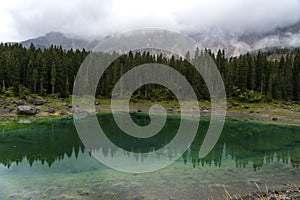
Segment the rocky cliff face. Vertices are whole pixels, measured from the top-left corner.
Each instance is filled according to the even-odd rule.
[[[194,39],[198,41],[202,46],[209,48],[215,51],[221,48],[225,49],[227,53],[227,56],[237,56],[243,54],[247,52],[256,51],[262,49],[276,47],[280,47],[291,48],[300,46],[300,21],[294,25],[282,28],[278,28],[273,31],[265,33],[253,33],[235,34],[231,34],[223,31],[219,29],[212,29],[205,32],[195,34],[191,35]]]

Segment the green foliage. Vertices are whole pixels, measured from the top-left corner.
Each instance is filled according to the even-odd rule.
[[[27,88],[26,88],[22,85],[20,85],[19,88],[19,93],[18,91],[19,95],[19,98],[24,99],[29,95],[31,94],[31,91]]]
[[[17,94],[19,95],[16,95],[16,89],[14,87],[10,87],[5,89],[1,89],[1,93],[5,95],[7,97],[14,97],[16,96],[22,99],[24,99],[29,95],[31,94],[31,91],[27,88],[22,85],[20,85],[16,88],[18,89]]]
[[[52,46],[45,50],[38,49],[32,45],[27,49],[18,44],[9,45],[5,44],[0,44],[0,79],[1,93],[7,96],[18,96],[23,97],[31,93],[43,96],[51,94],[57,95],[64,98],[68,97],[72,92],[74,79],[81,64],[89,52],[77,50],[64,50],[60,47]],[[281,99],[288,100],[300,101],[300,49],[292,51],[281,50],[285,53],[278,59],[268,59],[268,53],[258,52],[256,56],[248,54],[237,57],[226,59],[224,50],[220,50],[215,54],[210,50],[204,50],[209,54],[219,70],[223,78],[228,99],[232,97],[247,102],[255,102],[265,100]],[[120,55],[109,67],[101,78],[96,91],[96,95],[105,98],[109,98],[114,86],[121,76],[136,66],[147,63],[160,63],[171,67],[178,71],[187,79],[194,89],[196,94],[199,99],[207,100],[210,99],[207,87],[202,78],[194,68],[192,64],[199,64],[205,53],[197,49],[194,57],[191,57],[191,53],[187,51],[186,58],[164,57],[163,54],[153,55],[148,52],[130,52],[126,55]],[[159,85],[149,84],[138,89],[132,97],[137,100],[143,99],[150,100],[171,100],[175,99],[174,94],[166,88]],[[103,53],[100,53],[95,56],[103,57]],[[166,79],[173,78],[166,74]]]
[[[7,89],[3,91],[3,94],[8,97],[12,97],[15,96],[14,92],[16,90],[12,87],[11,87],[7,88]]]
[[[239,100],[245,102],[259,102],[264,99],[263,95],[255,91],[251,90],[247,90],[243,91],[237,87],[235,86],[233,86],[233,97],[234,97]]]

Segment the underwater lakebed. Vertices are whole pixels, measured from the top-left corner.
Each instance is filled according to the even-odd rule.
[[[216,199],[224,199],[224,187],[232,194],[243,194],[257,190],[255,182],[261,187],[278,188],[288,185],[300,185],[300,127],[287,125],[277,125],[237,119],[227,119],[221,136],[211,152],[203,160],[197,156],[210,121],[206,118],[201,118],[199,129],[195,139],[188,149],[179,159],[175,157],[176,149],[170,149],[167,158],[174,161],[174,163],[160,170],[153,172],[138,174],[119,172],[104,165],[90,154],[83,145],[77,133],[72,119],[50,120],[43,123],[32,123],[15,130],[2,130],[0,134],[0,193],[1,199],[207,199],[212,197]],[[114,149],[102,148],[103,155],[118,160],[118,151],[130,151],[136,154],[153,151],[161,148],[172,140],[177,132],[180,122],[180,118],[175,116],[168,117],[164,128],[156,135],[147,139],[138,139],[124,133],[117,127],[111,114],[103,114],[98,116],[98,120],[108,138],[120,148]],[[148,116],[141,114],[133,114],[132,118],[138,125],[145,125],[150,122]],[[142,162],[146,159],[162,159],[158,157],[147,157],[137,156],[135,162]],[[124,157],[129,156],[122,153]]]

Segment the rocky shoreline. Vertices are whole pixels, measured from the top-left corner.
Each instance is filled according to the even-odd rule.
[[[299,200],[300,198],[300,186],[286,186],[279,190],[269,190],[266,186],[265,191],[261,190],[258,186],[258,190],[257,192],[253,192],[244,196],[237,195],[231,196],[227,193],[226,198],[227,199],[247,200],[255,200],[259,199],[264,200]]]
[[[7,118],[12,117],[28,116],[37,117],[48,117],[71,116],[77,108],[73,108],[70,99],[53,99],[55,98],[44,99],[39,97],[39,98],[16,99],[16,100],[0,98],[0,118],[3,117]],[[282,123],[300,125],[300,106],[296,107],[281,105],[276,107],[266,104],[258,108],[257,105],[245,104],[240,105],[235,102],[233,103],[228,103],[227,117],[238,118],[243,118],[253,120],[264,121],[272,123]],[[149,106],[149,102],[138,102],[130,105],[130,112],[148,112]],[[95,108],[97,113],[112,112],[109,104],[102,104],[99,100],[95,102]],[[169,114],[176,115],[180,114],[180,109],[176,106],[169,104],[163,105]],[[210,111],[209,104],[200,106],[201,115],[210,116]],[[190,114],[194,114],[191,110]]]

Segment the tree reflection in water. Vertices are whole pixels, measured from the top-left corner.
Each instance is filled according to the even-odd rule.
[[[203,159],[198,159],[198,153],[207,129],[209,123],[209,119],[203,119],[200,123],[200,128],[194,141],[186,152],[182,155],[182,159],[185,164],[191,164],[195,167],[208,166],[213,166],[222,167],[222,160],[229,158],[234,160],[236,167],[241,168],[246,166],[252,164],[254,170],[258,170],[266,163],[278,162],[285,163],[291,163],[293,167],[300,167],[300,127],[290,126],[284,126],[231,119],[227,119],[223,132],[218,142],[212,151]],[[57,162],[73,155],[77,158],[79,154],[84,152],[85,148],[81,142],[78,136],[72,120],[61,120],[59,121],[52,121],[38,126],[30,125],[28,128],[8,131],[2,131],[0,138],[0,163],[8,168],[14,163],[18,164],[26,159],[31,167],[37,161],[50,166],[55,162]],[[145,139],[135,138],[124,133],[117,127],[113,119],[112,115],[106,114],[104,115],[99,115],[99,121],[104,131],[111,141],[119,147],[125,150],[136,153],[143,153],[159,149],[169,143],[175,135],[179,125],[180,119],[176,117],[169,117],[165,126],[160,133],[152,137]],[[132,116],[135,122],[141,125],[149,124],[149,119],[146,115],[133,114]],[[119,149],[111,149],[105,146],[100,146],[104,156],[114,156]],[[176,149],[168,149],[168,155],[171,160],[176,154]],[[145,154],[140,154],[144,156],[137,157],[137,161],[141,162],[146,158]]]

